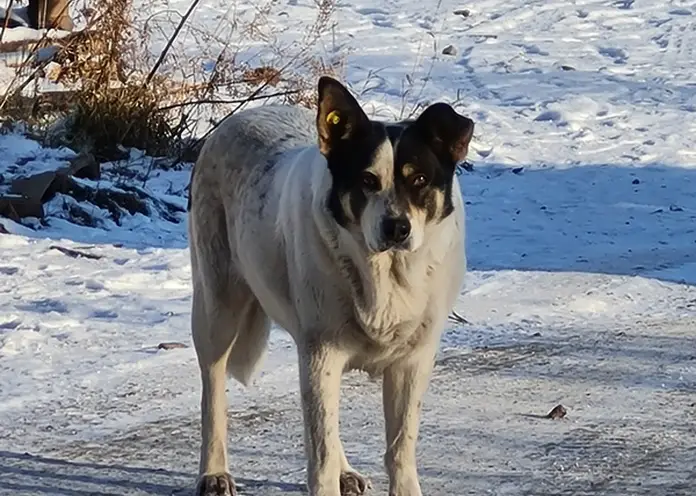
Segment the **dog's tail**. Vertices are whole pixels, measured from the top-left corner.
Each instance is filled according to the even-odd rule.
[[[227,360],[227,373],[245,386],[249,385],[250,380],[263,361],[268,342],[270,329],[270,321],[258,302],[254,300],[244,314],[244,318],[235,324],[237,328],[236,337]]]

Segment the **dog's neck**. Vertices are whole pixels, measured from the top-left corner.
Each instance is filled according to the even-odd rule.
[[[449,243],[448,227],[450,223],[446,220],[436,226],[432,226],[425,239],[438,239],[436,244],[426,243],[414,252],[391,250],[380,253],[371,253],[348,232],[339,228],[337,256],[336,260],[347,288],[351,293],[356,320],[375,341],[386,342],[409,338],[401,333],[403,326],[416,321],[420,322],[427,310],[430,301],[432,273],[439,267],[445,257]]]

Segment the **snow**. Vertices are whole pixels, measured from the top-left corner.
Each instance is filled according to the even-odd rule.
[[[475,3],[341,0],[335,13],[335,26],[319,46],[323,55],[345,55],[345,78],[374,116],[401,118],[434,100],[450,101],[477,122],[470,158],[475,169],[460,176],[467,203],[468,254],[471,271],[455,310],[467,323],[449,323],[424,407],[418,455],[424,495],[693,495],[696,491],[696,286],[696,77],[693,71],[695,38],[693,1],[535,0],[482,0]],[[10,234],[0,235],[0,495],[190,494],[197,470],[199,378],[190,336],[190,275],[184,214],[172,221],[159,216],[127,215],[120,226],[106,221],[100,228],[78,226],[61,217],[63,197],[50,203],[48,223],[35,230],[0,218]],[[291,340],[276,328],[265,364],[249,390],[229,382],[231,470],[246,495],[303,494],[304,462],[295,355]],[[344,380],[341,424],[342,436],[352,463],[371,478],[376,495],[387,492],[381,458],[384,447],[379,383],[351,373]],[[72,157],[69,151],[47,149],[17,134],[0,134],[0,173],[7,179],[25,171],[55,170]],[[134,151],[130,158],[143,179],[136,184],[163,201],[183,207],[190,167],[148,172],[151,160]],[[278,1],[268,16],[283,40],[293,40],[315,14],[313,1]],[[211,0],[202,0],[191,22],[216,26],[234,10]],[[119,188],[118,163],[106,165],[103,187]],[[566,419],[555,421],[539,418],[560,402],[569,410]],[[169,0],[167,8],[184,12],[189,1]],[[71,258],[55,246],[98,256]],[[182,342],[188,348],[159,350],[162,342]],[[235,1],[238,12],[251,12],[253,2]],[[457,55],[440,54],[450,44]],[[469,16],[453,14],[466,7]]]
[[[54,171],[67,164],[67,160],[76,156],[75,152],[67,148],[52,149],[42,147],[38,142],[20,134],[7,134],[0,142],[0,169],[5,174],[11,175],[16,178],[29,176],[48,171]],[[0,182],[0,193],[7,189]],[[9,186],[9,180],[6,185]]]

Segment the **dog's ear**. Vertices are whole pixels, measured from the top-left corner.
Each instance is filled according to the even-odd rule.
[[[474,122],[470,119],[457,113],[448,103],[435,103],[426,108],[413,125],[440,160],[450,161],[455,164],[465,159],[468,152],[468,148],[473,134]]]
[[[364,133],[369,132],[370,126],[369,119],[362,109],[357,101],[343,85],[334,79],[324,75],[318,81],[318,103],[317,126],[320,150],[322,154],[326,155],[340,142],[360,137]]]

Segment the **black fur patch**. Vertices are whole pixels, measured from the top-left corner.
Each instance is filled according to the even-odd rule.
[[[453,211],[452,192],[456,164],[452,161],[438,157],[412,126],[403,131],[395,153],[395,185],[398,197],[407,197],[410,204],[425,211],[427,220],[432,221],[438,214],[437,191],[445,197],[440,218],[446,217]],[[416,174],[423,174],[426,178],[427,183],[426,187],[418,188],[413,186],[412,179]],[[404,168],[407,164],[413,170],[407,177],[404,173]]]
[[[337,142],[326,157],[333,181],[328,200],[328,207],[336,221],[342,226],[346,226],[349,218],[341,203],[341,199],[344,195],[349,194],[351,213],[355,218],[359,218],[367,202],[367,198],[363,189],[361,175],[373,162],[376,152],[388,137],[385,127],[382,123],[372,122],[370,127],[363,132],[358,133],[351,139]]]
[[[345,212],[341,199],[344,195],[348,194],[351,213],[354,218],[359,219],[367,202],[367,197],[362,185],[361,174],[372,165],[376,152],[387,138],[394,148],[394,184],[397,191],[397,198],[405,208],[408,204],[424,210],[428,221],[446,217],[454,210],[451,197],[456,163],[447,156],[436,153],[411,120],[400,123],[388,123],[372,122],[371,132],[339,144],[327,156],[328,165],[333,177],[333,183],[328,202],[329,208],[337,222],[345,227],[350,216]],[[412,178],[417,174],[423,174],[427,179],[427,186],[420,188],[412,186]],[[437,194],[442,194],[444,198],[443,210],[439,212]],[[407,164],[413,170],[407,177],[404,173],[404,168]]]
[[[404,122],[402,123],[389,123],[385,124],[386,131],[389,139],[392,145],[395,146],[397,142],[404,130],[407,126],[409,122]]]

